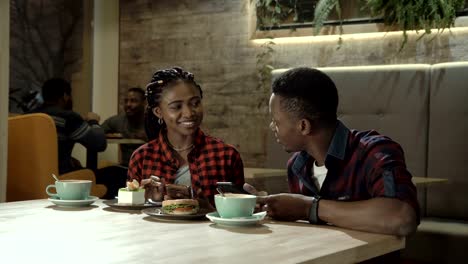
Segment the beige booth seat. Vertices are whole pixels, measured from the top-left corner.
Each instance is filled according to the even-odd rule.
[[[426,210],[426,216],[419,227],[416,235],[408,239],[406,252],[408,256],[430,263],[466,263],[468,256],[468,136],[468,62],[440,63],[432,66],[431,79],[431,86],[429,102],[428,161],[427,177],[436,177],[449,179],[448,183],[427,188]]]
[[[326,73],[335,81],[340,97],[339,110],[339,118],[350,128],[362,130],[374,129],[400,143],[404,149],[407,165],[414,177],[448,178],[449,183],[418,188],[418,198],[420,202],[423,220],[416,234],[408,238],[404,256],[429,263],[457,263],[468,260],[468,250],[462,250],[468,243],[468,175],[468,122],[468,62],[429,65],[423,64],[318,68]],[[267,150],[266,168],[285,168],[289,154],[284,152],[270,134]],[[274,78],[288,69],[273,70]]]
[[[447,184],[428,190],[427,201],[427,214],[430,215],[464,220],[468,220],[468,63],[444,63],[434,65],[432,69],[430,104],[428,168],[428,177],[442,177],[451,179]]]

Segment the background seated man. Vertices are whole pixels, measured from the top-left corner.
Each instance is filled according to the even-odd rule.
[[[75,159],[71,155],[74,145],[78,142],[88,149],[96,152],[100,152],[105,150],[107,146],[104,130],[99,125],[100,116],[90,111],[84,118],[72,110],[71,86],[69,82],[60,78],[54,78],[46,81],[42,87],[42,96],[44,100],[44,104],[33,111],[48,114],[53,118],[57,129],[58,139],[59,173],[62,174],[82,168],[81,164]]]
[[[124,103],[124,113],[113,116],[104,121],[102,127],[107,136],[112,136],[133,139],[140,139],[144,141],[147,141],[144,125],[144,113],[146,105],[145,92],[142,88],[136,87],[128,89]],[[131,156],[134,150],[143,144],[120,144],[120,165],[127,167]]]
[[[295,152],[288,163],[288,179],[290,194],[281,194],[259,197],[258,202],[266,204],[268,216],[285,221],[307,220],[314,224],[327,223],[340,227],[364,231],[405,236],[415,231],[419,222],[419,208],[416,189],[411,180],[412,176],[406,167],[403,150],[399,144],[373,130],[367,131],[359,131],[347,128],[341,121],[337,120],[338,93],[334,83],[326,74],[316,69],[304,68],[297,68],[285,72],[274,81],[270,100],[271,126],[279,144],[288,152]],[[251,185],[243,188],[251,192],[255,192]]]

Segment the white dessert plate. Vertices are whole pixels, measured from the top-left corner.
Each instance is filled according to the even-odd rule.
[[[62,200],[58,197],[55,196],[53,197],[48,198],[48,200],[58,206],[63,207],[83,207],[91,205],[93,203],[99,199],[98,197],[93,196],[89,196],[88,199],[80,200]]]
[[[217,224],[231,226],[244,226],[255,225],[265,218],[266,214],[265,210],[264,212],[262,212],[256,213],[249,217],[226,218],[221,218],[218,213],[219,212],[212,212],[207,214],[206,217],[211,221]]]
[[[159,203],[157,202],[150,203],[146,202],[145,204],[133,205],[135,204],[118,203],[118,200],[116,199],[112,199],[114,200],[109,200],[103,201],[103,203],[112,208],[118,210],[141,210],[146,208],[157,207],[161,207],[162,203],[160,201]]]
[[[205,217],[208,212],[210,212],[211,211],[205,209],[201,209],[198,213],[190,215],[180,215],[166,214],[162,212],[161,208],[146,208],[148,209],[143,209],[142,212],[157,219],[162,220],[199,220],[206,219]]]

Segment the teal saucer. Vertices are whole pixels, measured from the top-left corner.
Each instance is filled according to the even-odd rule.
[[[211,221],[217,224],[229,226],[249,226],[258,224],[261,221],[265,218],[266,214],[266,212],[261,212],[251,215],[253,216],[247,217],[225,218],[220,217],[218,213],[219,212],[214,212],[206,214],[206,217]]]
[[[83,207],[91,205],[93,203],[99,199],[98,197],[93,196],[89,196],[88,199],[80,200],[62,200],[58,197],[55,196],[48,198],[49,201],[56,205],[60,207]]]

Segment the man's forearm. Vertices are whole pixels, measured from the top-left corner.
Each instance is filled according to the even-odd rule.
[[[407,203],[397,199],[387,198],[375,198],[367,200],[352,202],[348,202],[325,200],[320,200],[318,211],[319,218],[324,221],[340,227],[370,232],[380,233],[405,236],[415,231],[417,227],[417,222],[416,215],[412,207]]]

